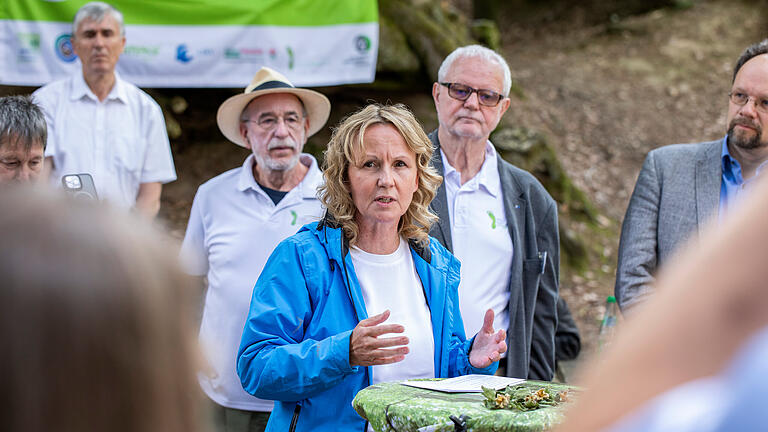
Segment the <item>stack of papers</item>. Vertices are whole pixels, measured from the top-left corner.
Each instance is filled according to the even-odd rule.
[[[438,381],[427,381],[411,380],[403,382],[402,384],[419,388],[450,393],[467,393],[482,392],[481,387],[493,388],[497,390],[502,389],[509,385],[516,385],[524,382],[524,379],[487,375],[472,374]]]

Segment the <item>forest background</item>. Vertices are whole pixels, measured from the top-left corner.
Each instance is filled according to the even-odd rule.
[[[509,161],[536,174],[559,203],[562,247],[561,295],[568,302],[582,334],[582,362],[592,360],[606,298],[613,290],[620,225],[641,164],[648,151],[663,145],[719,139],[725,134],[725,119],[733,65],[743,48],[768,36],[768,0],[506,0],[380,0],[380,46],[376,81],[371,84],[317,88],[331,99],[333,111],[326,127],[308,141],[306,149],[320,158],[331,129],[348,113],[371,102],[408,104],[429,132],[438,126],[430,91],[440,61],[455,47],[479,41],[501,52],[512,69],[513,86],[511,107],[491,139]],[[228,142],[219,132],[214,119],[220,102],[243,89],[148,89],[163,107],[179,180],[164,186],[160,219],[173,237],[182,238],[196,187],[212,177],[241,164],[248,151]],[[0,86],[0,95],[30,93],[35,88]]]

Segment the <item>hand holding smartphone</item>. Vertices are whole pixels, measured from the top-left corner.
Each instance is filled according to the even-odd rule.
[[[80,174],[69,174],[62,176],[62,182],[64,190],[72,195],[76,198],[98,200],[98,196],[92,176],[86,173],[82,173]]]

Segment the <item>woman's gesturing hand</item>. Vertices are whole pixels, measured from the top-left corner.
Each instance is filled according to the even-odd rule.
[[[351,366],[369,366],[396,363],[402,361],[409,350],[407,346],[409,340],[406,336],[390,337],[379,337],[385,334],[392,333],[404,333],[404,326],[397,324],[381,324],[389,318],[391,312],[387,310],[382,313],[360,321],[353,331],[350,340],[349,362]]]
[[[494,313],[492,309],[488,309],[485,314],[483,326],[475,337],[469,356],[469,360],[471,365],[476,368],[484,368],[488,366],[492,363],[499,360],[501,355],[507,350],[506,339],[506,333],[504,329],[500,329],[499,331],[494,333],[493,325],[494,317]]]

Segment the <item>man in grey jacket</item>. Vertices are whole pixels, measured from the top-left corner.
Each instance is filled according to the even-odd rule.
[[[444,179],[431,206],[440,218],[430,233],[457,256],[462,264],[459,291],[459,305],[467,334],[476,334],[482,325],[485,310],[490,307],[495,311],[494,328],[507,328],[507,355],[500,363],[500,369],[508,376],[551,381],[554,373],[559,269],[559,242],[556,204],[540,183],[529,173],[512,166],[498,155],[489,138],[510,104],[511,75],[506,61],[492,50],[474,45],[457,49],[444,60],[432,90],[440,127],[429,135],[437,150],[432,161]]]
[[[708,222],[720,220],[745,198],[752,182],[768,161],[768,39],[747,48],[739,58],[734,69],[726,121],[727,133],[723,139],[709,142],[668,146],[650,151],[641,170],[624,219],[620,243],[615,293],[620,306],[625,311],[639,304],[651,293],[656,271],[690,238],[695,238]]]

